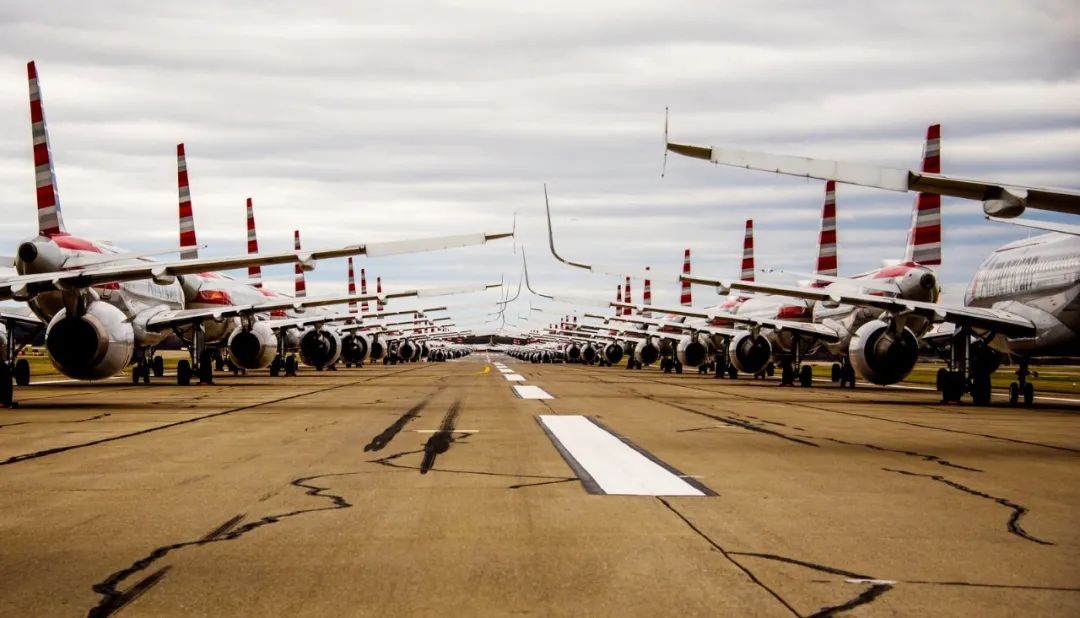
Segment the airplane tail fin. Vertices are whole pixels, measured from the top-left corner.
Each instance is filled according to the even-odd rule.
[[[631,302],[631,278],[628,276],[626,276],[625,283],[625,294],[626,302],[629,303]],[[631,315],[631,311],[629,307],[625,307],[623,311],[623,315]]]
[[[381,277],[376,277],[376,292],[381,298],[382,292]],[[377,310],[379,314],[383,312],[383,302],[377,302]]]
[[[35,63],[32,61],[27,64],[29,87],[29,97],[36,185],[36,197],[39,233],[44,236],[49,236],[67,234],[63,221],[51,151]]]
[[[740,279],[743,281],[753,282],[755,278],[754,247],[754,240],[753,223],[752,219],[747,219],[745,223],[745,229]]]
[[[248,254],[257,254],[259,250],[258,246],[254,215],[253,210],[253,201],[250,197],[246,199],[246,206],[247,248]],[[262,288],[262,275],[261,266],[258,265],[248,266],[248,277],[254,287],[258,288]]]
[[[347,290],[349,295],[353,297],[356,293],[356,289],[354,273],[354,266],[353,257],[348,257],[348,286]],[[359,311],[356,301],[348,303],[349,314],[357,314]]]
[[[835,278],[838,274],[835,191],[835,182],[829,179],[826,183],[819,239],[817,259],[815,269],[815,275],[821,275]],[[827,280],[815,279],[812,287],[823,287],[829,284]]]
[[[617,302],[622,305],[623,302],[623,289],[621,283],[617,287]],[[620,308],[616,307],[615,310],[615,316],[621,315],[622,311]]]
[[[181,251],[180,255],[181,259],[198,259],[198,252],[189,185],[189,179],[186,161],[185,145],[181,143],[176,146],[177,160],[178,194],[179,214],[179,235]]]
[[[361,268],[361,295],[367,295],[366,270],[365,268]],[[363,301],[361,304],[361,312],[367,313],[369,309],[369,305],[367,301]]]
[[[294,291],[297,298],[301,298],[306,296],[306,283],[303,268],[298,262],[294,267],[295,277]],[[294,249],[297,251],[301,250],[300,235],[298,230],[294,230]]]
[[[941,196],[936,194],[918,193],[915,200],[911,227],[908,239],[905,261],[924,265],[941,265]],[[927,131],[922,161],[921,171],[928,173],[940,173],[940,124],[930,125]]]
[[[652,304],[651,278],[650,277],[650,267],[645,267],[646,273],[644,281],[643,304],[647,306]],[[645,314],[646,317],[651,316],[651,313],[647,312]]]
[[[683,280],[681,283],[681,287],[680,304],[684,306],[692,306],[692,300],[691,285],[689,281]],[[689,276],[691,273],[691,255],[690,250],[688,247],[684,252],[684,262],[682,272],[683,276]]]

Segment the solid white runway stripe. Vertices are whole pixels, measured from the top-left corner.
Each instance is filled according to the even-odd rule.
[[[519,374],[509,373],[504,375],[505,379],[509,381],[526,381],[526,378]]]
[[[709,495],[700,484],[688,482],[686,476],[639,451],[586,416],[540,415],[539,420],[590,491],[597,489],[606,494],[659,496],[702,496]],[[590,487],[586,477],[596,486]]]
[[[554,397],[539,387],[532,385],[515,385],[513,388],[518,396],[523,399],[554,399]]]

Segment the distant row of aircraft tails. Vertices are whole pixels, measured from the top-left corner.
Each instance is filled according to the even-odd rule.
[[[1029,208],[1080,214],[1080,192],[954,178],[941,174],[941,126],[928,127],[919,171],[913,171],[669,142],[665,120],[666,151],[729,166],[825,180],[825,192],[815,267],[802,286],[755,282],[752,220],[747,220],[739,279],[692,275],[689,249],[685,249],[678,307],[633,303],[628,283],[617,292],[615,317],[584,311],[581,315],[602,322],[532,333],[535,344],[515,350],[520,356],[537,361],[593,357],[609,365],[626,356],[629,368],[659,361],[664,370],[680,372],[686,367],[733,376],[739,372],[760,375],[780,368],[783,383],[810,386],[814,375],[803,359],[820,349],[834,360],[831,381],[853,386],[857,376],[883,386],[903,380],[915,366],[922,343],[936,348],[948,362],[937,378],[944,401],[957,401],[967,392],[978,405],[990,403],[990,377],[1007,355],[1018,364],[1017,380],[1010,385],[1010,401],[1030,404],[1034,396],[1028,368],[1033,359],[1080,355],[1080,226],[1022,219],[1009,221],[1052,233],[1011,243],[993,251],[973,276],[963,305],[939,303],[940,287],[934,268],[942,263],[941,195],[980,200],[989,218],[1016,217]],[[842,278],[838,269],[836,210],[837,182],[902,191],[916,191],[904,257],[867,272]],[[691,284],[706,285],[729,295],[721,304],[701,309],[692,308]],[[596,273],[607,271],[563,257],[556,251],[549,207],[547,203],[550,249],[557,261]]]

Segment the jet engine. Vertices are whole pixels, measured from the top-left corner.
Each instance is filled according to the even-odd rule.
[[[332,365],[340,358],[341,350],[341,337],[336,331],[329,329],[310,329],[302,335],[300,342],[300,355],[303,362],[313,367],[320,368]]]
[[[380,339],[373,339],[370,344],[370,349],[369,353],[371,361],[373,362],[381,360],[386,355],[386,346]]]
[[[103,379],[114,375],[126,367],[131,360],[135,349],[134,330],[124,313],[113,305],[99,301],[91,302],[82,316],[69,317],[65,308],[61,309],[50,322],[46,334],[46,346],[51,362],[60,372],[72,378],[83,380]]]
[[[571,362],[577,362],[581,357],[581,349],[575,344],[571,344],[566,348],[566,353],[567,359]]]
[[[596,348],[590,344],[586,344],[581,351],[581,355],[583,362],[590,365],[597,360],[598,353]]]
[[[603,355],[605,360],[612,365],[619,363],[623,357],[624,353],[622,347],[615,343],[609,343],[603,350]]]
[[[417,348],[406,340],[403,340],[397,348],[397,352],[400,362],[408,362],[412,360]]]
[[[697,367],[705,363],[710,351],[707,346],[695,338],[688,338],[680,342],[676,351],[678,360],[684,367]]]
[[[740,372],[752,374],[756,374],[764,370],[772,357],[772,346],[767,337],[759,334],[755,336],[752,332],[748,331],[736,335],[732,340],[728,350],[729,360]]]
[[[372,347],[368,342],[365,336],[356,332],[345,336],[342,340],[341,355],[342,359],[347,363],[355,365],[362,362]]]
[[[643,365],[650,365],[656,362],[660,356],[660,350],[658,346],[650,341],[644,341],[636,345],[634,351],[634,358]]]
[[[250,330],[238,329],[234,330],[227,340],[227,347],[231,360],[237,365],[246,369],[260,369],[269,366],[277,354],[277,338],[273,330],[267,323],[260,321],[255,321]]]
[[[862,325],[854,334],[849,345],[850,362],[863,378],[875,384],[886,385],[898,382],[909,374],[917,361],[918,349],[918,342],[913,332],[906,327],[897,334],[888,322],[880,320],[873,320]]]

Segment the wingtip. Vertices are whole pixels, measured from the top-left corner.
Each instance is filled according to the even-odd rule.
[[[28,79],[37,79],[38,75],[37,74],[35,60],[30,60],[27,64]]]

